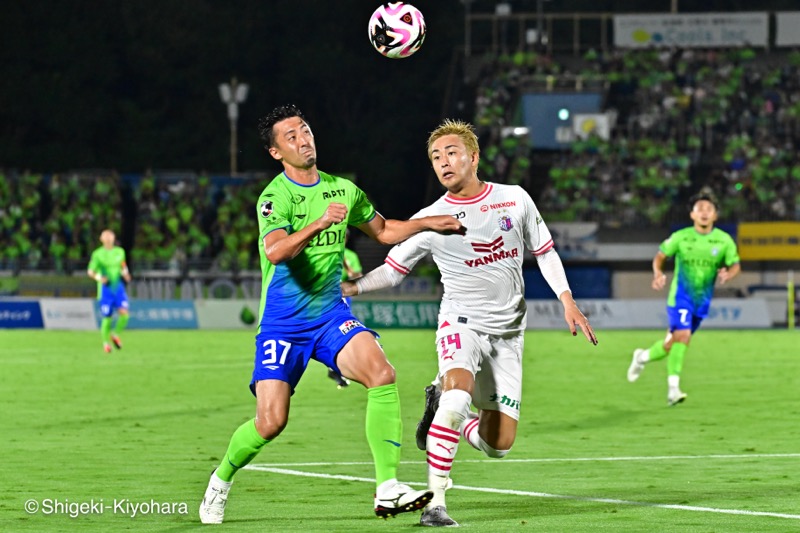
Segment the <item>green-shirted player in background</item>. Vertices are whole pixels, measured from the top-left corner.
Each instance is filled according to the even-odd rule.
[[[675,232],[662,243],[652,263],[654,277],[651,285],[654,290],[660,290],[666,285],[666,276],[662,270],[667,257],[675,257],[674,275],[667,302],[669,325],[666,339],[656,341],[649,349],[635,349],[627,375],[629,382],[637,381],[646,363],[668,357],[668,405],[672,406],[684,401],[687,395],[680,390],[680,377],[685,355],[692,336],[708,313],[716,280],[722,285],[740,273],[740,261],[734,239],[727,233],[713,226],[718,214],[718,204],[713,194],[707,190],[702,190],[690,199],[690,216],[694,225]]]
[[[131,276],[126,264],[126,255],[124,249],[115,245],[115,234],[111,229],[106,229],[101,233],[100,238],[102,245],[93,252],[87,270],[88,275],[98,283],[97,296],[99,302],[101,317],[101,332],[103,343],[103,348],[106,353],[111,352],[111,342],[118,349],[122,349],[122,342],[119,336],[126,326],[129,318],[129,304],[123,279],[127,282],[131,282]],[[118,313],[117,321],[112,333],[112,316],[116,309]]]
[[[269,153],[285,169],[266,186],[255,205],[259,226],[259,250],[262,273],[262,287],[254,367],[249,389],[256,397],[256,416],[235,429],[224,458],[211,476],[199,510],[202,523],[221,523],[234,474],[254,459],[261,449],[280,435],[288,422],[291,397],[312,358],[367,388],[365,433],[375,466],[374,512],[381,518],[421,509],[432,499],[431,491],[414,489],[396,480],[402,442],[402,425],[395,371],[376,339],[377,334],[359,322],[343,299],[340,285],[347,225],[356,227],[381,244],[398,243],[421,231],[463,232],[463,225],[451,215],[434,216],[405,221],[385,219],[373,207],[365,193],[350,181],[318,171],[314,137],[304,117],[294,105],[279,106],[259,122],[259,131]],[[320,441],[319,458],[323,459],[331,443]],[[281,498],[283,491],[278,487],[272,487],[273,498]],[[264,514],[269,515],[267,499]],[[292,445],[282,453],[291,453]]]

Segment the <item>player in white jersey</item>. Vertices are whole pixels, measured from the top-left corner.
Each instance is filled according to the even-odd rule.
[[[446,119],[428,138],[428,154],[438,178],[448,192],[430,206],[417,213],[414,217],[449,214],[458,219],[467,230],[463,235],[418,234],[391,249],[384,264],[357,280],[342,283],[344,295],[354,295],[399,284],[419,260],[430,254],[439,269],[444,289],[436,338],[439,368],[437,379],[441,392],[432,386],[426,389],[426,414],[418,429],[418,438],[423,435],[428,465],[428,486],[435,495],[420,518],[423,526],[458,526],[447,513],[444,495],[460,436],[488,456],[499,458],[507,454],[515,440],[520,409],[523,343],[526,317],[522,268],[525,250],[534,254],[545,278],[564,306],[564,317],[573,335],[580,329],[591,343],[598,343],[594,332],[572,297],[563,267],[548,229],[530,196],[522,187],[479,181],[477,174],[479,155],[478,141],[470,124]],[[470,403],[477,407],[478,413],[470,411]]]

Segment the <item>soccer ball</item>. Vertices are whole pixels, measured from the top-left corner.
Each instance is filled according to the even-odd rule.
[[[426,28],[423,16],[419,10],[410,4],[402,2],[389,2],[383,4],[376,9],[369,20],[368,33],[370,41],[378,52],[387,57],[394,59],[407,57],[418,51],[423,43],[426,33]]]

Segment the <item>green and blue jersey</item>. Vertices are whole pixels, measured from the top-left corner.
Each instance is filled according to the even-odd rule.
[[[717,228],[706,234],[699,233],[691,226],[675,232],[660,245],[660,251],[669,257],[675,257],[675,269],[667,303],[668,307],[678,307],[692,310],[693,314],[701,317],[707,314],[713,294],[718,268],[733,266],[740,261],[735,242],[729,234]]]
[[[259,332],[266,326],[277,324],[283,326],[302,325],[315,320],[342,301],[340,285],[347,226],[357,226],[370,221],[377,213],[364,192],[348,180],[319,171],[319,181],[312,185],[304,185],[294,182],[283,173],[275,177],[262,192],[256,205],[259,224],[259,251],[262,273]],[[345,204],[348,210],[347,219],[341,223],[333,225],[313,238],[305,248],[293,259],[274,265],[267,259],[263,244],[264,237],[272,231],[283,229],[289,234],[295,233],[322,217],[329,205],[334,202]]]
[[[123,269],[126,259],[125,249],[115,246],[109,249],[102,247],[97,248],[92,254],[89,262],[88,269],[107,278],[107,287],[114,293],[121,285]],[[102,283],[98,282],[98,299],[100,299],[103,287]]]

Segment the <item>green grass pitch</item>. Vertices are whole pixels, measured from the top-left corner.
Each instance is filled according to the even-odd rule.
[[[637,384],[628,384],[625,375],[632,348],[647,346],[664,334],[656,331],[600,331],[596,348],[565,331],[527,333],[522,414],[516,445],[504,460],[489,460],[462,442],[452,473],[456,488],[448,492],[448,509],[465,531],[634,532],[787,532],[800,530],[800,333],[784,331],[700,331],[694,338],[686,359],[682,386],[689,396],[684,405],[666,407],[666,366],[663,361],[648,366]],[[224,453],[232,430],[254,415],[254,401],[247,388],[253,360],[253,332],[128,331],[123,350],[104,355],[98,332],[0,331],[0,450],[0,531],[200,531],[197,509],[210,472]],[[314,362],[295,393],[288,429],[253,461],[257,468],[238,473],[220,531],[374,532],[420,531],[418,513],[383,522],[372,512],[373,470],[363,428],[365,392],[358,384],[339,391]],[[384,331],[381,340],[398,373],[404,420],[404,449],[400,480],[421,484],[426,480],[425,455],[414,446],[414,429],[423,405],[423,389],[436,370],[432,331]],[[129,506],[70,517],[67,512],[42,514],[43,501],[52,512],[55,499],[62,504],[175,504],[176,514],[133,514]],[[24,512],[28,499],[41,506],[36,514]]]

